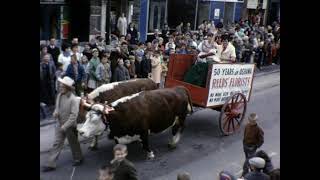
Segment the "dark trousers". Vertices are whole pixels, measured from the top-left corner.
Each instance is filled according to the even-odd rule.
[[[77,96],[81,96],[81,92],[83,92],[83,88],[82,87],[81,82],[76,82],[75,85],[75,93]]]
[[[251,51],[244,51],[243,60],[245,63],[249,63],[250,62],[250,58],[252,53]]]
[[[257,149],[257,146],[255,145],[249,145],[243,144],[243,145],[245,156],[246,159],[251,157],[254,156]]]
[[[246,159],[243,165],[242,177],[244,177],[249,171],[249,161],[250,160]]]

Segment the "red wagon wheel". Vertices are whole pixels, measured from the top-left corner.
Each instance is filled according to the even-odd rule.
[[[242,93],[238,93],[229,97],[228,99],[223,106],[220,113],[219,124],[220,131],[225,135],[230,135],[232,134],[239,129],[245,115],[247,103],[246,98]]]

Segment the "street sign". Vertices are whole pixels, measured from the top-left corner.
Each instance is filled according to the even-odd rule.
[[[258,0],[248,0],[247,3],[247,9],[256,9],[258,5]]]
[[[220,9],[215,9],[214,12],[214,19],[219,19],[220,13]]]

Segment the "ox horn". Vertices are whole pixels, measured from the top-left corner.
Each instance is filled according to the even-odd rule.
[[[92,104],[88,103],[86,99],[81,99],[81,104],[85,107],[90,108]]]
[[[114,108],[107,105],[105,105],[104,108],[104,112],[105,114],[109,114],[109,112],[116,110]]]

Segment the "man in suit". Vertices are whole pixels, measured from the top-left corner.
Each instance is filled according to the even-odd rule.
[[[48,54],[49,52],[52,56],[53,60],[55,64],[56,67],[57,65],[57,63],[58,57],[60,53],[60,49],[57,47],[56,46],[56,42],[55,38],[51,38],[50,41],[50,43],[47,48]]]
[[[53,117],[57,119],[57,125],[55,131],[55,139],[52,150],[48,159],[49,159],[47,165],[43,167],[43,172],[51,171],[56,169],[56,162],[59,156],[59,155],[63,148],[66,137],[69,143],[74,161],[73,166],[77,166],[81,164],[83,159],[80,144],[78,140],[77,132],[76,128],[77,122],[76,122],[79,110],[80,100],[73,93],[73,87],[74,81],[69,77],[65,76],[63,79],[59,78],[58,80],[61,84],[60,88],[60,92],[57,97],[55,111],[54,109]]]
[[[113,178],[117,180],[136,180],[138,179],[137,174],[137,172],[133,164],[133,163],[126,159],[127,153],[128,155],[127,147],[126,145],[118,144],[113,148],[114,158],[111,162],[111,170],[113,174]]]

